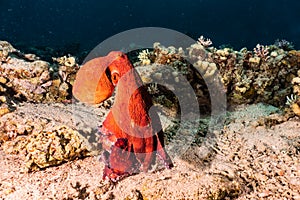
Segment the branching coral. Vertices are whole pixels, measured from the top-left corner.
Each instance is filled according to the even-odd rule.
[[[149,65],[151,63],[149,50],[147,49],[139,53],[138,58],[140,61],[142,65]]]
[[[159,89],[158,88],[157,83],[153,83],[148,86],[147,91],[151,94],[155,94],[159,93]]]
[[[299,99],[300,98],[296,95],[292,94],[289,98],[289,96],[286,97],[287,101],[286,100],[286,105],[288,105],[294,113],[298,116],[300,116],[300,107],[298,103]]]
[[[211,44],[212,46],[212,41],[208,38],[205,39],[204,36],[201,35],[198,39],[197,43],[202,45],[204,48],[205,46],[205,48],[210,46]]]
[[[72,67],[75,66],[76,62],[76,61],[75,57],[68,55],[68,57],[66,56],[64,56],[56,58],[52,57],[54,58],[52,58],[54,62],[55,60],[59,65],[63,65],[68,67]]]
[[[280,48],[286,51],[293,50],[294,48],[294,47],[293,43],[290,42],[284,39],[281,40],[277,39],[274,44],[276,46],[279,48]]]
[[[292,94],[291,96],[287,96],[286,98],[287,100],[286,101],[286,105],[289,105],[290,106],[297,101],[298,97],[297,95]]]
[[[255,48],[253,50],[256,56],[261,58],[264,62],[265,61],[269,58],[268,53],[269,55],[269,47],[267,46],[262,45],[258,44],[257,44]]]

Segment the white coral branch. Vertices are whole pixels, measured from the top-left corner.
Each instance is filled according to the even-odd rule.
[[[266,60],[270,57],[268,55],[269,53],[269,47],[267,46],[262,45],[258,44],[257,44],[255,48],[253,49],[256,56],[261,58],[261,59]]]
[[[212,41],[208,38],[205,39],[204,36],[201,35],[198,39],[197,43],[203,46],[203,47],[207,47],[211,45],[212,45]]]
[[[286,100],[286,105],[290,105],[289,106],[291,105],[297,101],[298,97],[297,95],[292,94],[289,98],[289,96],[286,97],[287,101]]]

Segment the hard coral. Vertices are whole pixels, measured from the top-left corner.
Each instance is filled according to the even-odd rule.
[[[269,47],[267,46],[262,45],[258,44],[257,44],[255,48],[253,50],[256,56],[261,58],[264,62],[265,61],[269,58],[268,53],[269,55]]]
[[[277,39],[274,44],[276,46],[279,48],[280,48],[286,51],[289,51],[294,49],[294,47],[293,43],[290,42],[284,39],[281,40]]]
[[[11,45],[11,44],[6,41],[0,41],[0,65],[2,62],[5,63],[9,62],[11,57],[9,55],[10,53],[18,51]]]
[[[26,166],[30,171],[35,170],[46,167],[60,164],[63,162],[89,155],[88,147],[83,143],[84,139],[80,138],[83,137],[76,131],[66,126],[53,127],[55,128],[52,130],[44,130],[41,132],[36,132],[31,135],[28,143],[26,146]]]
[[[196,94],[198,101],[199,99],[200,110],[205,113],[209,112],[210,108],[210,102],[209,95],[206,84],[204,83],[204,79],[200,75],[200,73],[204,74],[208,77],[212,77],[216,69],[213,63],[208,66],[202,66],[202,60],[205,60],[209,53],[203,46],[197,43],[193,45],[185,51],[180,47],[177,49],[171,46],[167,48],[159,43],[154,43],[154,57],[153,59],[154,65],[150,66],[147,66],[147,69],[139,69],[143,81],[150,75],[151,81],[156,82],[160,82],[164,80],[168,82],[176,82],[176,89],[182,96],[174,97],[173,93],[166,89],[174,87],[174,85],[166,85],[166,87],[159,87],[159,92],[156,92],[153,99],[154,99],[155,103],[161,104],[173,110],[178,110],[178,98],[183,99],[188,99],[183,96],[186,95],[186,87],[185,85],[187,80],[194,90],[194,94]],[[191,56],[193,58],[188,61],[184,58],[187,56]],[[198,64],[190,63],[189,61],[194,61]],[[191,65],[194,64],[194,67]],[[148,83],[147,81],[144,82]]]
[[[10,61],[10,56],[9,58],[8,53],[2,50],[0,50],[0,63],[3,63],[1,62],[6,63]]]
[[[63,163],[72,160],[97,154],[98,153],[93,145],[96,142],[89,139],[88,142],[86,138],[92,134],[92,130],[86,130],[87,124],[91,125],[96,118],[96,116],[89,115],[90,118],[85,120],[76,120],[76,130],[74,127],[74,108],[72,105],[54,104],[44,104],[22,103],[16,110],[5,115],[0,118],[0,141],[2,149],[8,154],[17,154],[23,157],[28,171],[33,171]],[[88,108],[80,108],[87,112]]]
[[[197,43],[202,45],[203,47],[207,47],[211,45],[212,45],[212,41],[211,40],[207,38],[208,39],[203,38],[205,37],[201,35],[198,39]]]
[[[291,94],[292,88],[291,81],[296,75],[300,65],[300,53],[294,50],[287,52],[281,49],[258,44],[254,49],[254,53],[244,48],[239,51],[235,51],[229,48],[220,49],[212,48],[204,48],[198,41],[186,49],[184,54],[188,56],[191,63],[202,75],[203,78],[206,78],[206,84],[209,84],[209,79],[213,80],[217,71],[219,71],[227,96],[229,105],[233,105],[245,103],[258,102],[263,102],[278,106],[284,105],[285,97]],[[153,63],[161,63],[162,60],[164,64],[168,64],[172,66],[176,59],[180,59],[177,69],[180,74],[183,70],[188,72],[193,70],[189,65],[185,65],[184,57],[180,57],[177,53],[170,54],[166,54],[162,45],[155,45],[156,58]],[[191,80],[191,84],[195,82],[200,84],[201,78],[195,79],[189,75],[188,80]],[[206,87],[200,86],[199,94],[207,94]],[[160,77],[166,78],[160,71]],[[209,103],[206,100],[206,108]],[[173,51],[178,52],[179,48]],[[202,96],[202,100],[207,98]]]
[[[58,64],[63,66],[63,65],[68,67],[72,67],[75,66],[76,62],[76,61],[75,57],[71,56],[61,56],[63,57],[55,58],[53,57],[52,59],[58,63]]]
[[[23,101],[25,100],[35,102],[55,102],[67,101],[71,99],[71,90],[75,75],[79,67],[74,56],[64,56],[53,60],[57,63],[50,63],[40,60],[33,54],[23,54],[14,48],[8,42],[0,41],[0,58],[2,61],[0,64],[0,96],[4,96],[6,99],[11,100]],[[15,56],[8,56],[13,53]],[[9,62],[5,61],[9,58]]]
[[[149,50],[147,49],[139,53],[138,57],[142,65],[149,65],[151,63]]]

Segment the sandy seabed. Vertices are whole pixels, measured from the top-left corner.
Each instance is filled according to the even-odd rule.
[[[258,105],[242,106],[236,109],[226,121],[223,128],[216,134],[215,145],[192,145],[184,155],[173,157],[175,167],[171,170],[165,169],[158,164],[157,169],[147,173],[142,173],[130,176],[116,183],[102,180],[103,163],[99,161],[99,156],[92,156],[63,163],[57,166],[50,167],[34,172],[27,172],[24,168],[24,155],[8,153],[3,144],[0,148],[0,199],[7,199],[296,199],[300,199],[300,119],[296,117],[287,119],[282,114],[265,114],[266,106]],[[52,113],[58,108],[56,104],[52,109],[51,105],[23,104],[15,112],[21,111],[29,114],[33,112],[32,107],[36,108],[35,112],[50,119],[57,117]],[[68,118],[67,106],[62,103],[59,107],[62,118]],[[0,120],[6,119],[4,114]],[[50,115],[46,116],[48,110]]]

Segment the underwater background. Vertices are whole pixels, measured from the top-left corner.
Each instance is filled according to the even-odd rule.
[[[211,0],[186,0],[182,1],[158,0],[147,1],[139,0],[118,0],[110,1],[88,0],[78,0],[74,1],[66,0],[0,0],[0,40],[7,40],[21,50],[33,46],[45,46],[56,49],[63,49],[67,52],[75,54],[82,50],[89,51],[102,41],[113,35],[129,29],[152,26],[172,29],[187,34],[196,40],[201,34],[212,40],[214,46],[229,45],[237,50],[243,47],[251,49],[258,43],[265,45],[274,44],[276,39],[284,39],[292,43],[297,50],[300,46],[300,1],[292,0],[263,0],[233,0],[229,1]]]
[[[99,0],[0,0],[0,199],[216,199],[289,199],[300,200],[300,0],[272,0],[172,0],[122,0],[109,1]],[[160,151],[162,142],[175,167],[169,170],[171,163],[168,158],[157,162],[140,157],[142,152]],[[141,127],[132,125],[145,124],[152,120],[153,137],[142,139]],[[128,50],[127,57],[115,52],[82,65],[85,60],[104,55],[112,50],[121,50]],[[140,28],[144,32],[130,35],[144,37],[125,37],[120,32]],[[178,31],[192,37],[195,41],[186,40],[187,37],[172,37],[172,33]],[[153,161],[153,169],[146,174],[147,167]],[[118,77],[121,83],[114,90]],[[168,33],[163,34],[162,28],[168,28]],[[142,166],[144,172],[139,173],[138,166]],[[83,102],[100,103],[92,106]],[[109,97],[102,103],[100,97]],[[120,119],[126,119],[120,124],[116,121]],[[101,180],[108,175],[111,180]],[[154,29],[140,27],[164,27]],[[109,138],[117,138],[115,143]],[[140,149],[138,155],[134,148]],[[101,43],[100,47],[90,51]]]

